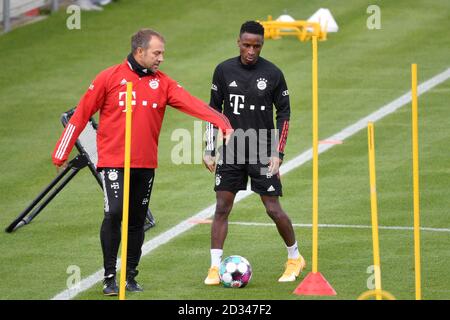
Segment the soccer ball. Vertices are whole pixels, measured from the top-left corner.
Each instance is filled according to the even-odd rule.
[[[221,282],[225,288],[242,288],[246,286],[249,282],[252,276],[252,269],[250,264],[246,258],[237,255],[233,255],[228,257],[223,260],[220,266],[219,273]]]

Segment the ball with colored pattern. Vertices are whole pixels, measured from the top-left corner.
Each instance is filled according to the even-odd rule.
[[[223,260],[220,266],[219,270],[220,280],[224,287],[229,288],[242,288],[246,286],[249,282],[252,276],[252,270],[251,266],[249,262],[246,258],[237,255],[233,255],[228,257]]]

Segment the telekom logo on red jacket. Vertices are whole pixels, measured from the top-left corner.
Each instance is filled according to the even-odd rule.
[[[125,108],[121,111],[123,112],[126,112],[126,100],[127,92],[125,91],[121,92],[119,92],[119,106]],[[136,93],[135,91],[132,91],[132,99],[131,104],[132,106],[136,106],[137,102]],[[144,107],[147,107],[148,103],[148,101],[143,99],[140,105]],[[152,106],[153,109],[157,108],[157,103],[153,103]]]

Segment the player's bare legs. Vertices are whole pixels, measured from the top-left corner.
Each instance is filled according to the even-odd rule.
[[[303,258],[299,253],[294,231],[290,218],[283,210],[281,207],[278,196],[273,196],[261,195],[261,199],[266,209],[266,212],[276,225],[278,231],[285,243],[288,251],[288,260],[283,275],[279,278],[278,282],[286,282],[295,281],[296,277],[298,276],[305,266],[305,262]]]
[[[266,209],[266,211],[269,216],[275,223],[278,231],[285,243],[289,247],[295,245],[295,235],[290,218],[288,216],[283,210],[279,201],[279,197],[275,196],[261,195],[261,199]]]
[[[228,217],[230,213],[233,206],[235,195],[234,193],[227,191],[216,191],[216,209],[211,229],[211,249],[222,249],[224,244],[225,239],[227,235],[228,227]]]
[[[220,283],[219,272],[219,267],[222,256],[224,242],[226,238],[228,230],[228,217],[233,206],[235,195],[234,193],[227,191],[216,191],[216,209],[211,229],[211,266],[208,272],[208,275],[204,282],[206,285],[217,285]]]

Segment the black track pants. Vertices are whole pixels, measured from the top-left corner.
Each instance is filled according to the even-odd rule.
[[[104,219],[101,227],[100,236],[103,254],[105,276],[116,273],[116,263],[121,237],[121,225],[123,210],[123,177],[124,173],[123,168],[103,168],[101,172],[102,176],[105,202],[104,209]],[[131,169],[130,174],[129,222],[128,227],[127,271],[136,269],[140,259],[142,246],[144,241],[144,223],[150,199],[154,176],[154,169]]]

